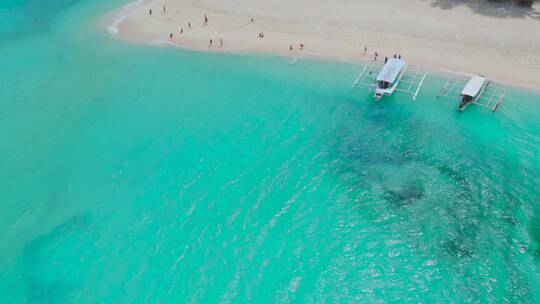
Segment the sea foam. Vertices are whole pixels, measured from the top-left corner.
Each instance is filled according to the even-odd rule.
[[[111,34],[117,34],[119,31],[118,26],[128,17],[125,15],[119,15],[117,16],[116,16],[112,23],[107,27],[107,31]]]
[[[118,26],[127,18],[127,15],[123,14],[121,14],[116,16],[111,24],[107,27],[107,31],[111,34],[116,34],[120,31],[119,30]],[[144,4],[145,0],[137,0],[132,2],[131,2],[123,6],[122,7],[121,11],[125,11],[124,10],[133,8],[141,5]]]

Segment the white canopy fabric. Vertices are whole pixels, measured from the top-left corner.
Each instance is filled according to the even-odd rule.
[[[391,83],[395,83],[394,82],[398,76],[401,70],[405,65],[405,61],[402,59],[389,59],[388,61],[382,69],[379,74],[377,78],[377,81],[383,81]]]
[[[464,88],[461,93],[461,95],[472,96],[470,97],[475,97],[481,89],[485,81],[485,78],[480,76],[473,76],[468,82]]]

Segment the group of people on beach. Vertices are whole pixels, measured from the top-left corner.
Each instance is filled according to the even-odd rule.
[[[166,7],[164,4],[162,8],[163,10],[164,15],[166,12]],[[149,15],[152,15],[152,9],[149,9]]]
[[[301,43],[297,46],[299,46],[299,50],[303,50],[305,45],[302,43]],[[293,46],[291,43],[289,50],[292,51],[294,50]]]
[[[373,56],[373,61],[377,61],[379,55],[377,51],[374,51]],[[401,54],[394,54],[393,57],[395,59],[402,59],[402,58]],[[363,55],[366,55],[368,51],[367,46],[364,46],[364,50]],[[390,59],[387,57],[385,57],[384,61],[385,65],[388,61]]]
[[[205,12],[203,20],[203,26],[208,25],[209,20],[207,15]],[[377,51],[374,51],[373,56],[373,61],[377,61],[379,55]],[[363,55],[366,55],[368,52],[368,48],[366,44],[363,49]],[[394,54],[393,58],[398,59],[402,59],[401,54]],[[259,38],[265,38],[264,32],[259,32],[258,35]],[[211,37],[209,40],[209,47],[213,47],[213,40]],[[304,49],[304,43],[299,43],[299,49],[302,50]],[[223,47],[223,38],[218,39],[220,43],[220,47]],[[290,44],[289,48],[290,52],[294,50],[293,44]],[[172,32],[168,35],[170,39],[174,38],[174,34]],[[162,8],[164,15],[166,12],[166,7],[164,4]],[[385,56],[384,63],[388,63],[389,58]],[[191,22],[187,22],[188,29],[191,29]],[[180,34],[184,33],[184,29],[182,26],[180,29]],[[152,15],[152,9],[149,9],[149,15]],[[253,23],[254,19],[250,17],[250,22]]]
[[[208,21],[209,21],[207,14],[205,12],[203,22],[203,26],[204,26],[208,25]],[[209,40],[209,44],[208,48],[213,47],[213,42],[214,42],[212,38],[210,38]],[[260,38],[264,38],[264,32],[259,32],[258,37]],[[172,39],[174,38],[174,35],[171,31],[169,34],[169,38]],[[223,47],[223,38],[220,38],[220,47]],[[184,34],[184,29],[182,26],[180,29],[180,34]],[[300,43],[302,44],[299,44],[299,48],[302,50],[304,48],[304,44]],[[188,25],[188,29],[191,29],[191,21],[186,24]],[[166,8],[164,4],[163,9],[163,13],[166,13]],[[152,9],[149,9],[149,15],[152,15]],[[250,22],[252,23],[254,22],[254,18],[250,18]],[[291,43],[290,48],[291,52],[293,50],[293,46]]]
[[[211,37],[209,40],[209,47],[212,47],[213,45],[213,40]],[[220,47],[223,47],[223,40],[224,39],[220,38]]]
[[[207,25],[209,20],[207,15],[205,12],[203,20],[203,26],[205,26]],[[211,37],[209,40],[209,47],[212,47],[213,45],[213,40]],[[172,39],[174,38],[174,35],[171,31],[169,34],[169,38]],[[220,38],[220,47],[223,47],[223,38]],[[190,21],[187,24],[188,29],[191,29],[192,26]],[[182,26],[180,29],[180,34],[182,34],[184,33],[184,29]],[[166,13],[166,7],[164,4],[163,9],[163,13]],[[149,9],[149,15],[152,15],[152,9]],[[261,33],[260,32],[260,36],[264,37],[265,36]],[[253,19],[250,20],[253,22]]]
[[[398,54],[394,54],[393,58],[396,59],[402,59],[402,58],[401,54],[397,55]],[[389,59],[388,57],[385,57],[384,63],[387,63]],[[375,60],[376,62],[376,57]]]

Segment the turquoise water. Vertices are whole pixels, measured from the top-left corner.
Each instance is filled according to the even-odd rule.
[[[122,3],[92,0],[5,0],[0,3],[0,281],[1,303],[57,303],[312,302],[434,302],[535,303],[540,296],[540,95],[513,89],[495,116],[485,109],[471,107],[460,115],[452,103],[433,99],[443,80],[432,76],[415,103],[400,94],[373,103],[365,90],[349,88],[359,68],[348,64],[304,60],[293,64],[285,58],[207,54],[124,44],[109,37],[96,17]]]

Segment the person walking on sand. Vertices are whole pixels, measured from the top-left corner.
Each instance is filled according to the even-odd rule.
[[[222,49],[223,45],[223,40],[224,39],[220,38],[220,46]]]
[[[209,47],[212,47],[212,44],[213,42],[211,38],[209,41]]]
[[[374,61],[377,61],[378,54],[375,50],[374,55]]]
[[[182,27],[180,33],[182,34],[183,33],[183,29]]]
[[[188,28],[191,29],[191,24],[192,23],[188,22]]]
[[[149,9],[149,15],[152,15],[152,9]]]
[[[367,53],[367,45],[364,46],[364,51],[363,55],[366,55]]]
[[[170,33],[169,37],[172,39],[173,37],[173,33]]]
[[[167,6],[163,5],[163,12],[165,15],[166,11],[166,7]]]
[[[204,25],[207,25],[208,23],[208,19],[206,13],[204,16]]]
[[[293,51],[293,45],[291,43],[290,47],[290,51]]]
[[[385,57],[385,59],[384,63],[386,64],[388,61],[388,57]]]
[[[399,53],[398,59],[402,59],[402,57]]]

